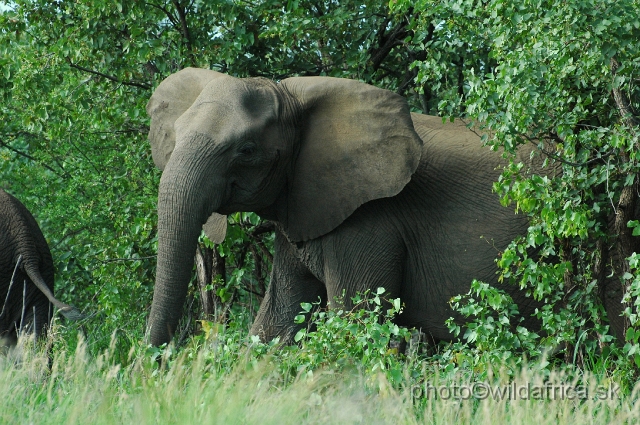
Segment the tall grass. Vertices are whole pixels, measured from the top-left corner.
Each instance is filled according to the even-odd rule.
[[[44,353],[24,348],[21,353],[0,357],[0,423],[5,424],[243,424],[412,424],[423,423],[526,424],[589,423],[638,423],[640,419],[640,404],[636,404],[639,386],[626,396],[597,400],[592,397],[576,400],[547,397],[540,399],[514,399],[442,397],[445,392],[425,394],[427,388],[454,388],[463,384],[460,379],[439,377],[432,372],[425,372],[419,387],[391,384],[384,373],[364,373],[356,367],[339,370],[327,367],[311,373],[301,373],[290,382],[285,382],[276,356],[266,356],[259,360],[246,353],[238,356],[238,362],[232,370],[220,371],[213,360],[221,352],[209,344],[196,352],[185,350],[164,368],[159,368],[151,356],[141,350],[133,353],[127,368],[115,363],[109,351],[97,357],[90,356],[83,341],[73,350],[56,352],[50,362]],[[508,382],[495,378],[492,384],[548,386],[552,383],[569,385],[561,375],[545,375],[523,367],[520,375]],[[597,385],[608,385],[605,381],[588,376],[582,381],[594,390]]]

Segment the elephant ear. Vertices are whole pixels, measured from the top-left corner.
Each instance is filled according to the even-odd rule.
[[[154,163],[160,170],[164,169],[174,149],[176,137],[174,126],[176,121],[193,103],[207,84],[214,79],[228,76],[211,70],[195,68],[185,68],[163,80],[155,90],[146,107],[146,111],[151,118],[150,130],[148,137],[151,147]],[[221,243],[224,239],[226,231],[226,216],[213,213],[203,227],[206,235],[215,243]]]
[[[176,121],[193,103],[207,84],[214,79],[227,76],[211,70],[195,68],[185,68],[163,80],[155,90],[146,107],[146,111],[151,118],[150,130],[148,138],[151,145],[153,161],[160,170],[164,169],[174,149],[176,136],[174,126]]]
[[[410,180],[419,163],[423,142],[414,130],[409,108],[404,98],[392,92],[352,80],[326,77],[295,77],[281,81],[283,88],[296,98],[302,107],[302,115],[300,119],[300,147],[287,197],[287,211],[278,215],[292,241],[304,241],[324,235],[338,226],[361,205],[371,200],[397,195]]]
[[[209,239],[214,243],[219,244],[223,242],[225,238],[227,227],[227,216],[216,213],[212,213],[212,215],[208,218],[207,222],[203,226],[203,230]]]

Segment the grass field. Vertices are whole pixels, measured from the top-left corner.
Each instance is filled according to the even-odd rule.
[[[266,354],[259,361],[245,348],[236,353],[236,366],[220,371],[220,348],[203,346],[196,350],[184,350],[162,369],[143,348],[137,353],[133,351],[127,366],[113,363],[110,353],[94,356],[88,354],[84,343],[80,342],[75,350],[55,352],[50,365],[47,357],[32,349],[24,349],[21,355],[13,354],[0,358],[0,424],[197,424],[411,424],[418,423],[529,424],[536,425],[566,423],[640,423],[640,404],[636,403],[639,386],[623,395],[612,380],[596,376],[570,381],[558,374],[537,372],[524,368],[513,378],[492,378],[490,387],[486,382],[465,382],[456,378],[443,379],[435,371],[426,372],[422,379],[406,379],[413,385],[391,384],[385,373],[366,373],[356,367],[318,369],[313,372],[299,370],[295,379],[286,379],[276,357]],[[406,374],[414,373],[415,363],[407,366]]]

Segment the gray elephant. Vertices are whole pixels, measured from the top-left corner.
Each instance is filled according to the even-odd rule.
[[[197,240],[203,226],[213,240],[222,241],[226,224],[224,214],[249,210],[277,223],[272,280],[250,332],[268,341],[276,336],[289,343],[297,329],[294,321],[302,302],[330,301],[344,293],[346,303],[356,293],[383,287],[406,304],[398,324],[421,328],[435,339],[451,339],[444,322],[452,314],[447,302],[455,295],[467,292],[473,278],[497,284],[495,257],[517,235],[526,232],[527,219],[502,206],[490,189],[500,173],[501,155],[481,146],[480,137],[460,123],[443,123],[441,118],[411,113],[402,96],[357,81],[325,77],[292,77],[277,83],[261,78],[239,79],[209,70],[187,68],[170,76],[158,86],[146,107],[152,121],[149,136],[155,164],[163,170],[159,188],[158,211],[158,258],[156,282],[149,323],[151,344],[158,345],[169,341],[178,323],[189,283]],[[516,287],[504,286],[527,317],[536,305]],[[521,155],[528,160],[529,152]]]
[[[54,270],[52,257],[47,243],[35,219],[22,203],[2,189],[0,189],[0,338],[5,345],[14,345],[20,333],[34,333],[39,337],[45,334],[52,318],[54,306],[66,317],[72,319],[77,319],[82,316],[77,309],[58,300],[53,296],[54,278]]]

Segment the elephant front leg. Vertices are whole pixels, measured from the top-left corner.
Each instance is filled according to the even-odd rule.
[[[326,301],[326,290],[324,284],[320,281],[309,271],[307,267],[298,260],[291,246],[280,233],[276,231],[274,260],[272,272],[271,281],[249,334],[259,336],[261,340],[267,342],[279,336],[280,343],[289,344],[294,343],[294,336],[303,325],[294,323],[294,318],[302,311],[300,303],[314,303],[320,299],[324,305]]]

